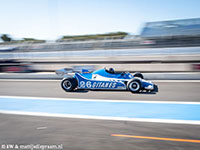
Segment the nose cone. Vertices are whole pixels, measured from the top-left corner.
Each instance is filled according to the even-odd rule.
[[[158,86],[154,84],[154,86],[153,84],[154,88],[153,92],[158,92]]]

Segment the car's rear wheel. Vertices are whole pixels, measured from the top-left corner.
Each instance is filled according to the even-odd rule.
[[[76,79],[74,78],[65,78],[67,79],[63,79],[61,83],[61,86],[63,89],[64,90],[67,92],[71,92],[72,91],[76,88],[78,84]]]
[[[132,81],[128,82],[127,86],[128,84],[128,90],[132,92],[133,93],[138,93],[141,89],[141,84],[139,80],[130,80]]]

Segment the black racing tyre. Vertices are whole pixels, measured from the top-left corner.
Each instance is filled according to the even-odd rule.
[[[63,89],[64,90],[67,92],[71,92],[72,91],[76,88],[78,84],[76,79],[74,78],[66,78],[62,80],[61,85],[61,86]]]
[[[132,76],[137,77],[143,79],[144,79],[144,76],[141,74],[143,73],[137,72]]]
[[[127,83],[128,90],[132,92],[133,93],[138,93],[141,89],[141,83],[139,79],[134,79],[130,81]]]

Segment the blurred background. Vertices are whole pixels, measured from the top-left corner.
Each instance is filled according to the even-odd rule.
[[[99,0],[0,0],[0,149],[13,149],[14,146],[34,144],[62,145],[60,149],[67,150],[141,150],[199,150],[200,136],[200,8],[200,0]],[[84,69],[91,71],[105,67],[111,67],[118,71],[141,72],[145,79],[149,80],[159,86],[159,93],[148,92],[134,93],[127,91],[85,91],[78,90],[66,93],[61,87],[61,78],[55,74],[55,69],[70,68],[77,71]]]
[[[185,2],[181,5],[182,1],[178,0],[174,1],[168,1],[161,4],[158,0],[147,1],[143,0],[141,1],[127,0],[126,2],[118,0],[116,1],[111,0],[102,2],[98,1],[83,1],[79,0],[75,1],[63,0],[45,0],[41,1],[37,0],[33,1],[29,0],[28,1],[22,0],[18,1],[10,0],[5,1],[1,0],[0,13],[0,72],[8,73],[53,72],[57,69],[64,68],[72,68],[79,69],[86,68],[92,71],[104,67],[112,67],[120,71],[128,71],[132,72],[139,71],[145,73],[176,73],[180,75],[180,73],[187,75],[191,73],[199,74],[200,68],[200,11],[198,8],[200,1]],[[3,79],[5,74],[1,75]]]

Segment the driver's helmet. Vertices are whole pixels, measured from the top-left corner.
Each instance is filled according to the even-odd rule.
[[[114,69],[113,68],[109,68],[109,70],[107,70],[111,73],[114,73]]]

